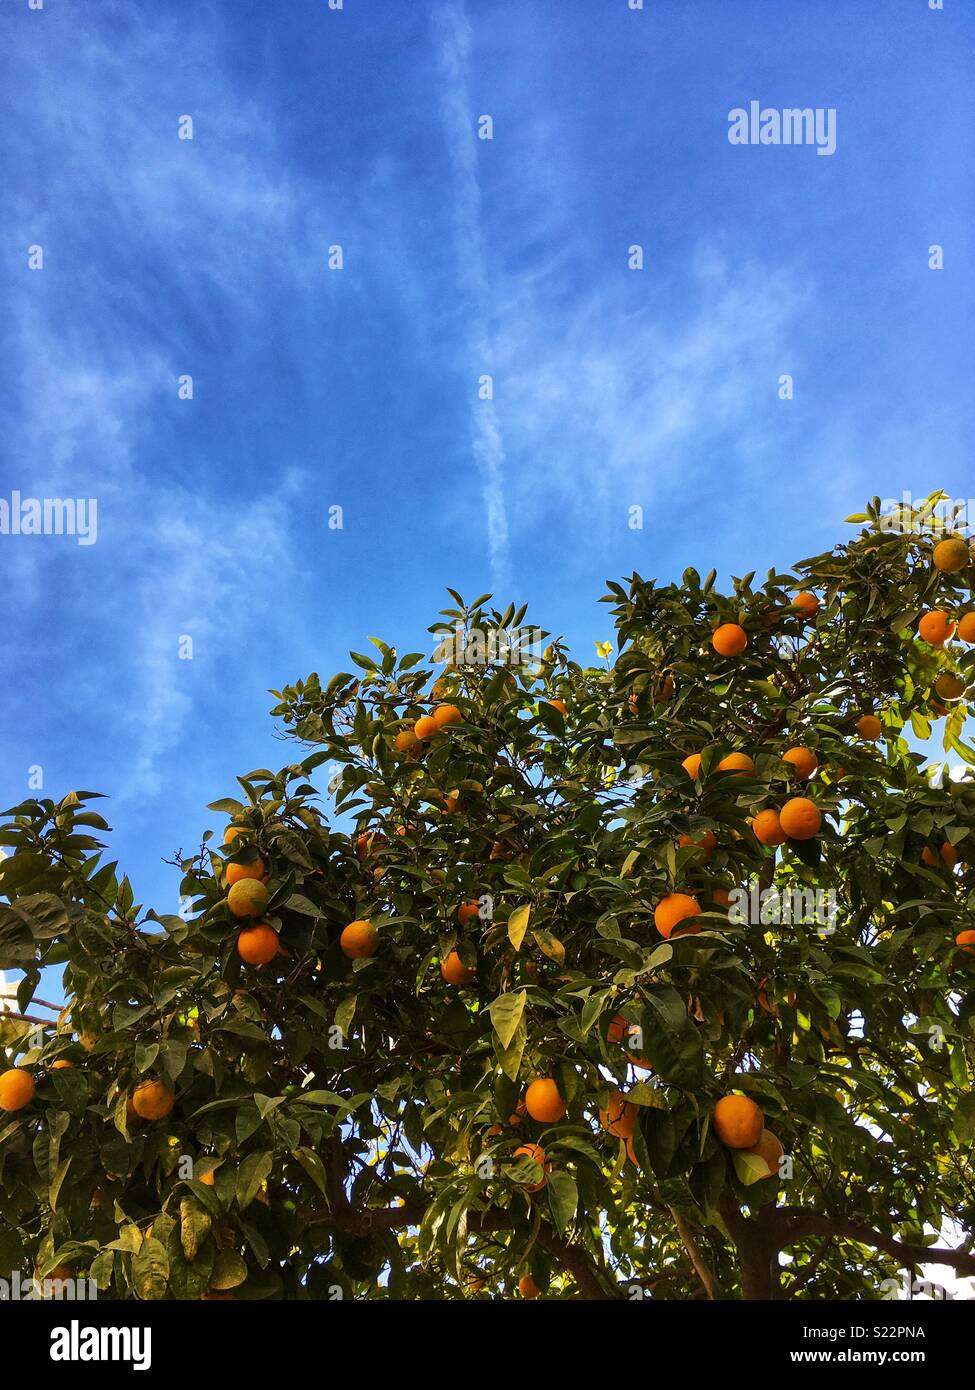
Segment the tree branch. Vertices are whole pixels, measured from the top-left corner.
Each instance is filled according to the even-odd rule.
[[[877,1231],[861,1222],[804,1211],[800,1208],[782,1207],[775,1210],[775,1233],[779,1249],[812,1236],[851,1240],[887,1254],[901,1262],[901,1267],[906,1268],[916,1264],[944,1264],[966,1275],[975,1275],[975,1253],[941,1247],[905,1243]]]
[[[682,1215],[674,1207],[669,1208],[681,1239],[702,1284],[709,1300],[715,1300],[714,1278],[711,1271],[701,1254],[700,1250],[693,1233]]]

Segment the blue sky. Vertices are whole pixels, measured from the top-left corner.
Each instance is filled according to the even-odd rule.
[[[0,803],[23,799],[29,767],[40,764],[47,796],[79,786],[108,793],[113,847],[146,903],[175,911],[178,876],[161,861],[214,823],[204,804],[236,790],[235,774],[293,758],[273,736],[268,687],[342,668],[371,633],[414,650],[452,587],[530,602],[529,618],[569,637],[584,660],[610,631],[598,597],[608,576],[677,577],[687,564],[741,574],[814,554],[845,534],[841,519],[873,494],[975,493],[970,465],[972,233],[973,13],[959,0],[933,13],[925,0],[734,0],[648,0],[642,13],[621,0],[446,0],[408,6],[355,0],[332,12],[324,0],[119,3],[114,0],[3,0],[0,144],[3,165],[0,347],[8,376],[0,403],[1,495],[98,498],[98,543],[79,547],[71,537],[0,536],[5,666],[0,727]],[[836,108],[837,150],[728,144],[728,112],[750,104]],[[645,270],[627,269],[627,247],[645,247]],[[481,374],[494,376],[494,402],[476,399]],[[928,269],[930,244],[944,245],[945,270]],[[627,528],[630,505],[645,507],[644,530]],[[193,401],[177,399],[177,378],[193,376]],[[795,399],[778,399],[781,374],[794,375]],[[346,265],[329,272],[327,248],[338,243]],[[26,268],[32,245],[44,247],[44,270]],[[476,138],[483,114],[494,118],[494,140]],[[193,116],[193,141],[176,138],[182,115]],[[331,505],[344,507],[344,529],[328,529]],[[178,659],[182,635],[194,638],[193,660]]]

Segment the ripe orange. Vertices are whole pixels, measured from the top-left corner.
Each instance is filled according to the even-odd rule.
[[[960,639],[969,644],[975,643],[975,611],[971,611],[962,615],[958,623],[957,634]]]
[[[227,899],[228,906],[232,915],[238,918],[256,917],[262,914],[267,904],[269,896],[268,890],[264,883],[252,878],[245,878],[233,884],[230,888]]]
[[[518,1285],[519,1293],[524,1297],[530,1299],[539,1298],[540,1292],[534,1280],[530,1274],[525,1274],[519,1281]]]
[[[449,984],[460,987],[469,984],[475,977],[475,971],[465,966],[456,950],[451,950],[441,965],[442,978]]]
[[[692,779],[697,779],[700,774],[702,757],[700,753],[693,753],[683,760],[682,766]]]
[[[628,1159],[637,1169],[640,1169],[640,1164],[636,1152],[633,1138],[630,1137],[625,1140],[625,1148]]]
[[[679,924],[700,914],[701,909],[696,897],[683,893],[672,893],[663,898],[657,905],[654,911],[654,922],[657,929],[664,938],[669,938]],[[695,934],[701,930],[698,925],[693,924],[677,934]]]
[[[822,814],[814,802],[805,797],[796,797],[787,801],[779,813],[780,824],[786,835],[791,839],[803,841],[813,838],[820,830],[822,822]]]
[[[137,1086],[132,1095],[132,1106],[138,1116],[146,1120],[157,1120],[165,1117],[172,1111],[174,1103],[174,1093],[166,1084],[158,1080],[145,1081]]]
[[[702,851],[701,862],[709,862],[717,845],[717,838],[710,829],[705,831],[701,839],[695,839],[689,834],[681,834],[678,843],[679,847],[696,846]]]
[[[719,1099],[713,1113],[714,1130],[719,1140],[728,1148],[747,1149],[758,1145],[763,1129],[762,1112],[756,1103],[749,1098],[738,1094],[730,1094]]]
[[[795,746],[786,751],[783,755],[783,760],[791,764],[800,780],[809,780],[818,768],[818,759],[816,753],[812,750],[803,746]]]
[[[966,954],[975,955],[975,930],[967,929],[958,933],[955,937],[955,944],[963,950]]]
[[[436,725],[440,729],[462,721],[463,716],[460,709],[455,704],[445,703],[436,707],[432,717]]]
[[[933,610],[924,614],[919,621],[918,632],[922,639],[933,646],[942,647],[954,632],[954,625],[944,610]]]
[[[949,842],[944,841],[937,855],[930,847],[925,847],[922,852],[922,859],[925,864],[931,867],[939,867],[943,865],[952,868],[957,864],[959,855],[956,850]]]
[[[23,1069],[13,1068],[0,1074],[0,1110],[11,1112],[19,1111],[30,1103],[35,1093],[35,1083],[30,1074]]]
[[[566,1105],[553,1078],[540,1078],[533,1081],[528,1087],[524,1098],[527,1111],[532,1118],[541,1123],[554,1123],[562,1119],[566,1112]]]
[[[788,837],[781,824],[779,814],[774,808],[768,808],[759,812],[752,821],[752,830],[759,842],[767,847],[775,847],[783,844]]]
[[[567,706],[565,701],[561,699],[556,698],[554,699],[549,699],[547,702],[555,708],[565,717],[567,714]]]
[[[755,770],[755,763],[749,755],[739,752],[731,752],[720,760],[717,766],[717,771],[733,771],[742,776],[746,776]]]
[[[599,1110],[599,1122],[602,1128],[616,1137],[627,1139],[632,1137],[638,1115],[638,1107],[627,1101],[624,1094],[616,1089],[610,1096],[607,1107]]]
[[[268,923],[261,923],[240,932],[237,939],[237,951],[243,961],[253,966],[261,966],[269,962],[279,953],[279,936]]]
[[[379,948],[379,930],[368,920],[359,919],[352,922],[344,928],[340,936],[340,948],[348,959],[359,959],[373,956]]]
[[[479,920],[479,916],[480,910],[478,901],[474,900],[470,900],[461,904],[457,913],[458,920],[462,926],[466,926],[473,921]]]
[[[60,1058],[51,1063],[51,1070],[58,1069],[73,1068],[74,1064],[71,1060]]]
[[[756,1144],[747,1148],[746,1152],[762,1159],[768,1167],[768,1172],[764,1178],[778,1176],[779,1162],[784,1153],[784,1148],[780,1141],[769,1130],[763,1130],[760,1138]],[[758,1179],[762,1181],[766,1179]]]
[[[858,732],[863,739],[870,741],[874,741],[880,738],[882,730],[881,722],[878,717],[872,714],[865,714],[858,719],[856,726]]]
[[[413,729],[402,729],[395,735],[393,746],[395,751],[409,755],[417,753],[422,750],[422,742],[417,736]]]
[[[438,731],[439,727],[435,719],[431,716],[424,715],[417,719],[414,725],[413,732],[416,740],[425,741],[433,737]]]
[[[231,844],[235,838],[242,834],[248,833],[248,828],[232,825],[230,825],[224,829],[223,838],[223,843],[226,847]]]
[[[730,890],[719,887],[713,889],[711,894],[712,902],[719,906],[729,906],[731,902]]]
[[[375,845],[382,843],[383,837],[376,831],[360,833],[355,840],[355,855],[361,861],[366,859]]]
[[[514,1155],[516,1159],[522,1156],[526,1156],[531,1158],[543,1168],[543,1175],[540,1181],[533,1184],[529,1183],[524,1185],[529,1192],[538,1192],[547,1184],[547,1177],[545,1173],[545,1151],[540,1145],[533,1143],[527,1143],[516,1149]]]
[[[739,625],[735,623],[727,623],[719,626],[713,633],[711,638],[712,646],[721,656],[732,657],[739,655],[746,647],[748,639],[745,630]]]
[[[972,558],[967,544],[962,538],[952,537],[943,540],[935,546],[932,557],[935,568],[944,573],[956,573],[965,568],[970,564]]]
[[[231,886],[245,880],[265,881],[267,877],[267,868],[262,858],[258,857],[243,863],[231,863],[227,865],[225,875],[227,884]]]
[[[792,599],[792,605],[803,618],[811,619],[819,609],[820,603],[816,595],[806,591],[801,591]]]
[[[942,700],[951,701],[957,700],[964,694],[967,687],[964,679],[951,672],[944,672],[935,679],[934,688],[937,694]]]

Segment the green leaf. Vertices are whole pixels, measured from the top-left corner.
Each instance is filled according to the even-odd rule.
[[[489,1012],[494,1030],[503,1048],[507,1050],[523,1017],[527,996],[526,990],[504,993],[498,997],[489,1005]]]
[[[270,1174],[273,1164],[273,1154],[269,1151],[248,1155],[241,1163],[236,1176],[236,1193],[238,1204],[241,1210],[246,1209],[255,1198],[263,1182]]]
[[[578,1204],[578,1190],[574,1179],[565,1171],[553,1171],[548,1178],[547,1189],[549,1204],[554,1223],[560,1232],[564,1233],[574,1221]]]
[[[293,1155],[309,1175],[322,1193],[326,1195],[326,1174],[323,1162],[317,1153],[306,1147],[300,1147],[293,1151]]]
[[[131,1274],[133,1287],[138,1298],[147,1301],[157,1301],[165,1298],[169,1277],[169,1260],[166,1249],[160,1241],[151,1237],[143,1241],[141,1247],[133,1257]]]

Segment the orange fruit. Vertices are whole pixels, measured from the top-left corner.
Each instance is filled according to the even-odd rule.
[[[711,896],[713,903],[719,906],[729,906],[731,902],[730,891],[724,888],[719,887],[712,890]]]
[[[749,755],[739,752],[731,752],[720,760],[717,766],[717,771],[733,771],[744,777],[755,770],[755,763]]]
[[[719,626],[712,634],[711,641],[714,650],[723,656],[730,657],[737,656],[745,649],[748,639],[745,630],[739,625],[735,623],[727,623]]]
[[[957,632],[958,637],[963,641],[969,644],[975,643],[975,610],[962,615],[958,623]]]
[[[375,845],[382,843],[383,837],[376,831],[360,833],[355,840],[355,855],[361,861],[366,859]]]
[[[530,1274],[526,1274],[519,1279],[518,1289],[521,1296],[530,1299],[539,1298],[540,1292],[534,1280]]]
[[[243,834],[248,833],[248,828],[233,825],[229,825],[224,831],[223,836],[223,844],[226,846],[231,844],[235,838]]]
[[[951,701],[958,700],[966,691],[966,682],[953,672],[944,672],[935,679],[934,688],[937,694],[942,700]]]
[[[394,751],[408,755],[417,753],[422,750],[423,745],[413,729],[402,729],[396,735],[393,742]]]
[[[763,1130],[762,1112],[756,1103],[749,1098],[738,1094],[730,1094],[719,1099],[713,1113],[714,1130],[719,1140],[728,1148],[749,1149],[758,1144]]]
[[[921,618],[918,625],[918,632],[922,639],[931,645],[941,647],[952,635],[954,631],[954,625],[944,610],[933,610],[924,614]]]
[[[549,699],[547,702],[555,708],[565,717],[567,714],[567,706],[564,700],[555,698],[557,699]]]
[[[975,954],[975,930],[967,929],[958,933],[955,937],[955,944],[968,954]]]
[[[379,930],[368,920],[358,919],[345,926],[340,936],[340,948],[347,958],[352,959],[368,958],[374,955],[379,947]]]
[[[57,1069],[74,1068],[74,1063],[67,1059],[61,1058],[54,1061],[51,1065],[52,1070]]]
[[[418,718],[414,725],[413,732],[416,740],[421,741],[426,741],[433,737],[438,731],[439,727],[435,719],[431,716],[425,716]]]
[[[692,779],[697,779],[700,774],[702,755],[699,753],[693,753],[683,760],[682,766]]]
[[[814,802],[805,797],[796,797],[787,801],[779,813],[781,828],[790,839],[801,841],[811,839],[819,832],[822,822],[822,814]]]
[[[788,837],[781,824],[779,813],[771,807],[759,812],[752,821],[752,831],[761,844],[770,847],[775,847],[783,844]]]
[[[763,1130],[758,1142],[745,1151],[762,1159],[768,1167],[768,1172],[765,1177],[778,1176],[778,1169],[779,1161],[784,1153],[784,1148],[780,1141],[769,1130]],[[762,1181],[766,1179],[758,1179]]]
[[[527,1088],[524,1099],[527,1111],[532,1118],[541,1123],[556,1123],[566,1114],[566,1105],[553,1078],[540,1078],[533,1081]]]
[[[638,1115],[638,1107],[627,1101],[624,1094],[617,1089],[610,1095],[606,1109],[599,1109],[599,1122],[602,1128],[616,1137],[627,1139],[632,1137]]]
[[[696,897],[683,893],[672,893],[663,898],[657,905],[654,911],[654,923],[659,933],[666,938],[670,937],[674,930],[680,923],[700,915],[701,909]],[[696,934],[701,928],[696,925],[691,925],[677,934]]]
[[[641,1167],[636,1154],[634,1142],[632,1136],[625,1139],[625,1148],[627,1156],[630,1162],[638,1169]]]
[[[259,923],[240,932],[237,939],[237,951],[243,961],[253,966],[261,966],[269,962],[279,953],[279,936],[268,923]]]
[[[804,618],[811,619],[816,613],[820,606],[819,599],[813,594],[807,591],[801,591],[792,599],[792,606]]]
[[[865,714],[857,720],[856,728],[862,738],[869,741],[874,741],[880,738],[882,730],[881,720],[872,714]]]
[[[35,1093],[35,1083],[30,1074],[23,1069],[13,1068],[0,1074],[0,1110],[11,1112],[19,1111],[31,1102]]]
[[[146,1120],[157,1120],[165,1117],[172,1111],[174,1103],[174,1093],[166,1084],[158,1080],[151,1080],[142,1083],[136,1087],[132,1095],[132,1106],[138,1116]]]
[[[956,573],[968,566],[972,560],[968,545],[962,538],[952,537],[943,540],[934,547],[932,557],[935,568],[944,573]]]
[[[233,884],[229,890],[227,901],[231,914],[238,918],[261,916],[267,904],[269,896],[268,890],[264,883],[254,878],[245,878]]]
[[[462,721],[462,711],[454,704],[446,703],[437,706],[433,713],[432,717],[436,725],[440,729]]]
[[[801,746],[795,746],[786,751],[783,755],[783,760],[789,763],[794,769],[797,776],[802,780],[809,780],[818,768],[818,759],[816,753],[811,749]]]
[[[231,863],[226,866],[225,877],[227,884],[231,886],[245,880],[255,880],[263,883],[267,876],[267,869],[263,860],[258,857],[243,863]]]
[[[474,900],[470,900],[461,904],[457,913],[458,920],[462,926],[466,926],[473,921],[479,920],[479,916],[480,910],[478,901]]]
[[[199,1181],[205,1185],[211,1186],[215,1186],[215,1174],[213,1170],[210,1170],[200,1176]]]
[[[922,859],[925,864],[931,867],[939,867],[943,865],[952,868],[957,864],[959,855],[955,849],[949,842],[945,841],[941,846],[937,855],[930,847],[925,847],[922,852]]]
[[[531,1158],[543,1168],[543,1175],[541,1181],[533,1184],[525,1184],[526,1190],[530,1192],[540,1191],[547,1184],[547,1178],[544,1173],[545,1165],[545,1151],[540,1145],[533,1143],[526,1143],[515,1150],[514,1157],[527,1156]]]
[[[702,862],[709,862],[717,845],[717,838],[710,829],[705,831],[701,839],[695,839],[689,834],[682,834],[679,838],[678,844],[680,848],[695,846],[703,852],[701,858]]]
[[[456,950],[451,950],[441,965],[442,978],[449,984],[460,987],[470,983],[475,977],[475,971],[465,966]]]

